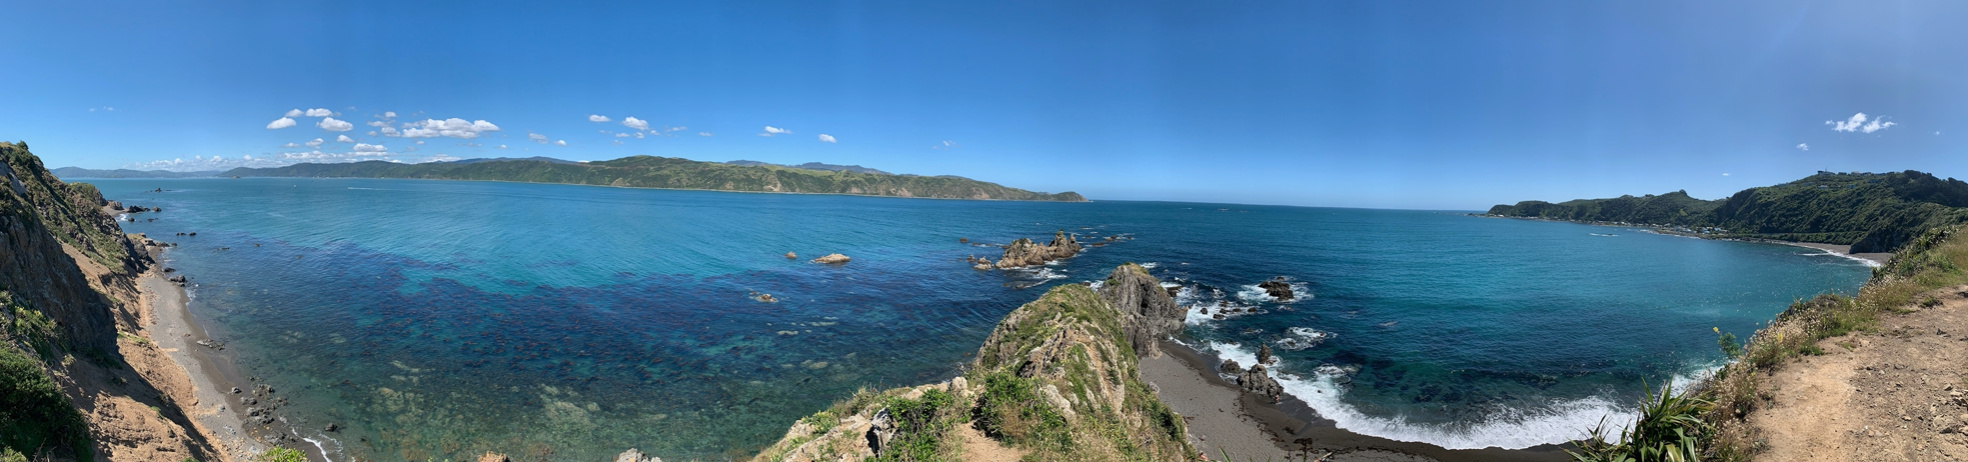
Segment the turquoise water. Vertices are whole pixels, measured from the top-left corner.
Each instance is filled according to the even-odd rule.
[[[235,346],[243,368],[293,396],[287,417],[339,458],[390,460],[464,459],[485,450],[556,460],[598,460],[632,446],[668,459],[742,457],[777,439],[794,420],[862,388],[919,384],[952,377],[1002,316],[1054,284],[1096,280],[1120,262],[1146,262],[1162,280],[1181,284],[1184,305],[1249,307],[1222,320],[1192,315],[1184,342],[1236,359],[1269,342],[1284,359],[1279,375],[1291,392],[1340,425],[1360,432],[1458,447],[1519,447],[1574,438],[1604,415],[1626,413],[1641,387],[1692,376],[1717,362],[1713,327],[1745,336],[1797,297],[1855,289],[1870,273],[1858,262],[1798,247],[1677,238],[1618,228],[1468,217],[1459,213],[1148,202],[1021,203],[704,192],[453,181],[322,179],[94,180],[112,200],[166,209],[123,226],[180,244],[165,259],[194,280],[192,310]],[[1091,240],[1131,236],[1037,271],[973,271],[961,259],[970,255],[997,257],[996,245],[1063,229]],[[1309,296],[1286,304],[1270,300],[1254,284],[1282,275]],[[854,258],[843,267],[805,263],[805,259],[838,251]],[[756,302],[754,292],[771,293],[778,303]]]

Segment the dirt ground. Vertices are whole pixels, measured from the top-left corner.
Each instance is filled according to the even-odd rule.
[[[1968,311],[1968,285],[1930,293],[1942,303],[1908,313],[1884,315],[1879,331],[1829,338],[1817,344],[1826,354],[1805,357],[1761,379],[1760,393],[1769,398],[1748,417],[1762,450],[1756,459],[1774,461],[1968,461],[1968,397]]]

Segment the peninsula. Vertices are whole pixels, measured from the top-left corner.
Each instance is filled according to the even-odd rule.
[[[1035,192],[954,176],[928,176],[892,174],[858,167],[836,171],[755,163],[743,165],[651,156],[632,156],[618,159],[583,163],[540,159],[498,159],[416,164],[405,164],[381,161],[328,164],[305,163],[275,168],[236,168],[220,175],[234,177],[395,178],[525,182],[651,188],[757,192],[831,194],[949,199],[1081,202],[1088,200],[1075,192],[1049,193]]]

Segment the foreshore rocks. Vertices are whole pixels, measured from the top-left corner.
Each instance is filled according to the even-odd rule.
[[[1053,240],[1043,247],[1029,239],[1021,238],[1006,246],[1004,253],[994,267],[1001,269],[1017,268],[1042,265],[1052,261],[1070,257],[1078,253],[1084,247],[1076,240],[1076,236],[1068,234],[1061,230],[1056,232]]]
[[[843,264],[848,262],[851,259],[843,254],[835,253],[813,259],[812,262],[826,264]]]
[[[1267,367],[1263,364],[1254,364],[1248,369],[1242,369],[1234,360],[1226,360],[1219,369],[1219,373],[1236,383],[1244,391],[1261,395],[1276,401],[1282,398],[1283,390],[1282,386],[1267,373]]]

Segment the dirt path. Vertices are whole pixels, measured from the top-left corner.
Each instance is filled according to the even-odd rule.
[[[1968,382],[1968,352],[1968,286],[1929,293],[1943,302],[1939,306],[1882,317],[1879,332],[1854,334],[1828,339],[1817,344],[1826,354],[1807,357],[1763,378],[1759,389],[1767,398],[1748,418],[1765,450],[1756,459],[1775,461],[1968,461],[1968,436],[1963,426],[1968,420],[1968,399],[1963,396]]]

